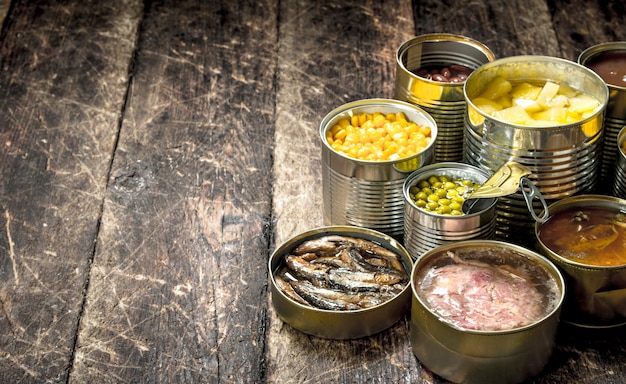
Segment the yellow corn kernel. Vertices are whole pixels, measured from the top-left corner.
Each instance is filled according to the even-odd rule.
[[[377,115],[373,117],[372,121],[374,126],[378,128],[383,126],[388,121],[385,117],[385,116],[381,114],[377,114]]]
[[[372,120],[366,120],[365,122],[361,124],[361,128],[366,129],[375,127],[375,126]]]
[[[347,126],[351,124],[351,122],[347,119],[341,119],[338,121],[338,125],[345,129]]]

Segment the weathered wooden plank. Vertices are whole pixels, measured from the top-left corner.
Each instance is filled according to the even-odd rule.
[[[149,2],[143,21],[131,88],[111,175],[80,333],[72,378],[76,382],[125,382],[144,383],[167,382],[263,382],[264,363],[267,293],[267,258],[272,185],[271,171],[275,97],[274,85],[277,21],[277,5],[270,1],[215,1],[173,0]]]
[[[413,2],[413,12],[416,28],[416,34],[442,32],[455,33],[473,38],[488,46],[494,53],[497,58],[516,55],[537,55],[560,56],[559,48],[556,34],[552,27],[548,5],[545,0],[518,0],[505,2],[496,0],[473,1],[464,3],[454,3],[447,1],[426,0]]]
[[[410,1],[299,1],[281,2],[280,18],[276,136],[274,172],[275,245],[296,234],[322,225],[321,149],[318,131],[322,118],[333,109],[347,102],[365,98],[393,96],[395,73],[395,52],[398,46],[413,35]],[[431,382],[432,375],[420,369],[410,349],[406,319],[402,320],[388,330],[368,338],[350,341],[325,340],[306,336],[280,321],[272,310],[270,314],[271,325],[267,340],[268,350],[268,383],[388,383]]]
[[[127,87],[128,75],[141,7],[134,1],[85,2],[81,1],[16,1],[7,19],[0,48],[1,73],[0,78],[0,287],[0,376],[3,382],[65,382],[70,371],[76,334],[97,233],[108,172],[118,131],[118,124]]]
[[[556,0],[551,2],[552,23],[558,39],[562,57],[575,61],[583,50],[595,44],[614,41],[626,41],[626,4],[620,0],[607,1],[575,2]]]
[[[8,13],[9,9],[11,5],[11,0],[1,0],[0,3],[0,25],[2,25]]]

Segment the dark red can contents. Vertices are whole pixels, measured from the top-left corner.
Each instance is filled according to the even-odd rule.
[[[613,85],[622,87],[626,86],[626,51],[606,51],[598,54],[589,59],[585,64],[585,65],[599,75],[606,83]]]
[[[460,83],[464,82],[472,71],[472,69],[463,65],[454,64],[450,65],[439,65],[425,66],[413,71],[417,75],[426,79],[441,82]]]

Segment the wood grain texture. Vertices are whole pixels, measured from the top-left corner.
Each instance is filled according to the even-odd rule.
[[[272,250],[292,236],[322,225],[320,122],[329,111],[347,102],[363,98],[393,97],[396,47],[418,34],[444,32],[468,35],[488,45],[498,57],[526,54],[552,55],[574,60],[585,47],[605,41],[626,40],[624,3],[620,1],[546,0],[516,1],[475,0],[459,5],[450,1],[372,0],[211,1],[185,0],[43,1],[0,1],[0,20],[6,11],[0,45],[0,382],[25,383],[448,383],[427,370],[411,352],[408,315],[386,331],[370,337],[345,341],[323,340],[297,332],[278,318],[269,299],[267,262]],[[600,331],[584,330],[561,326],[553,355],[542,374],[527,383],[623,384],[626,374],[626,329]]]
[[[274,112],[274,85],[277,13],[274,2],[207,2],[171,0],[151,2],[146,9],[137,50],[134,73],[104,207],[102,222],[72,376],[74,382],[194,383],[250,381],[263,381],[267,302],[267,260],[272,183],[271,170]]]
[[[548,1],[552,17],[552,24],[558,38],[561,56],[570,60],[577,61],[578,56],[587,48],[600,43],[615,41],[626,41],[626,4],[621,0],[590,2],[578,4],[562,0]]]
[[[5,26],[0,51],[2,74],[0,78],[0,180],[0,226],[2,230],[0,237],[0,370],[3,382],[66,382],[72,362],[79,318],[98,231],[99,219],[128,79],[128,68],[133,51],[139,14],[128,1],[95,2],[83,7],[84,2],[18,1],[13,6],[13,13]]]
[[[497,0],[471,1],[459,6],[458,2],[426,0],[413,2],[413,13],[417,35],[427,33],[442,32],[455,33],[473,38],[488,46],[494,53],[497,58],[518,55],[537,55],[560,56],[557,36],[552,26],[548,4],[543,0],[518,0],[502,2]]]

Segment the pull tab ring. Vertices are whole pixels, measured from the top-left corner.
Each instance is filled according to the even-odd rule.
[[[526,202],[527,207],[533,219],[541,224],[547,221],[549,217],[548,206],[540,191],[536,185],[526,177],[522,177],[519,181],[519,185],[523,196]],[[536,198],[540,201],[543,207],[543,212],[541,217],[537,216],[534,209],[533,204],[533,199]]]

